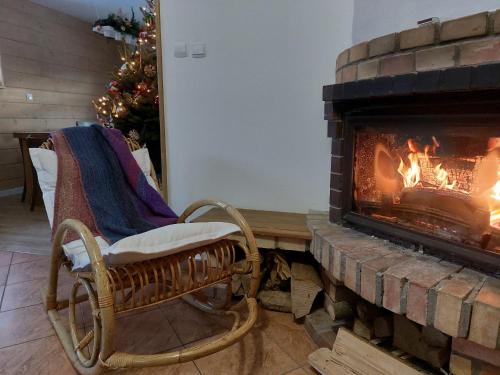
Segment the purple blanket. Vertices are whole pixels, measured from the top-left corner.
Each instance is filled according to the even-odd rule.
[[[54,233],[60,223],[67,218],[78,219],[88,226],[95,236],[101,236],[110,244],[123,238],[177,222],[177,215],[170,209],[161,196],[149,183],[135,160],[119,130],[104,128],[98,125],[87,127],[74,127],[64,129],[51,133],[58,160],[58,176],[56,188],[54,222],[53,229]],[[75,236],[69,236],[65,242],[75,239]]]

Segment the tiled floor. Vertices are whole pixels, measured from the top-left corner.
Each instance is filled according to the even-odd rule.
[[[3,219],[0,215],[0,375],[23,374],[75,374],[61,347],[42,305],[39,290],[48,275],[49,256],[44,255],[31,255],[7,251],[14,238],[8,235],[8,244],[3,237]],[[316,347],[305,332],[303,326],[294,322],[290,314],[260,310],[260,316],[255,328],[240,342],[220,352],[196,361],[180,365],[117,372],[123,374],[161,374],[168,375],[181,374],[228,375],[235,374],[306,375],[315,373],[307,364],[307,357]],[[119,350],[141,353],[156,353],[177,348],[190,346],[222,333],[231,322],[224,318],[207,315],[182,302],[174,302],[146,311],[127,315],[118,319],[116,343]],[[83,331],[90,328],[89,313],[82,305],[79,311]],[[60,280],[60,287],[63,292],[68,292],[72,279],[67,275]],[[29,215],[23,215],[24,221],[17,221],[19,226],[30,226]],[[62,317],[66,319],[67,311],[61,311]],[[20,243],[14,250],[22,250]],[[41,245],[36,252],[43,252]]]

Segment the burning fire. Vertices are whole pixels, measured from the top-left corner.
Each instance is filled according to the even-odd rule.
[[[412,139],[408,139],[407,143],[410,152],[407,156],[410,163],[409,168],[404,162],[402,158],[400,158],[400,163],[397,171],[403,178],[404,187],[409,188],[418,186],[422,181],[422,169],[421,164],[424,162],[429,165],[430,163],[429,153],[434,154],[437,149],[440,145],[438,141],[435,137],[432,137],[433,145],[426,145],[423,153],[419,151],[417,146]],[[441,189],[454,189],[456,185],[456,179],[450,183],[449,174],[442,166],[442,162],[433,169],[435,180],[440,184],[435,187]]]
[[[441,163],[436,166],[434,170],[436,179],[440,182],[439,188],[442,189],[454,189],[454,188],[456,184],[456,180],[454,180],[450,185],[448,177],[448,173],[445,169],[441,167]]]
[[[499,175],[499,179],[493,188],[492,188],[490,196],[490,224],[492,225],[496,225],[500,224],[500,177]]]

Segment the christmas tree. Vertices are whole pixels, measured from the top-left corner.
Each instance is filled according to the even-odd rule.
[[[122,65],[113,75],[112,81],[108,84],[106,94],[92,102],[97,113],[97,118],[103,126],[118,128],[126,135],[133,135],[143,144],[147,146],[157,173],[161,167],[160,142],[159,103],[156,64],[156,45],[155,0],[146,0],[146,6],[141,8],[143,16],[143,24],[137,38],[137,44],[132,48],[124,43],[120,51]]]

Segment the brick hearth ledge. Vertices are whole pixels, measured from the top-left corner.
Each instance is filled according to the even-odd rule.
[[[455,338],[468,339],[463,341],[472,342],[493,350],[500,357],[500,340],[500,279],[495,278],[441,259],[400,247],[388,241],[365,234],[349,228],[330,223],[327,214],[309,214],[308,225],[313,235],[310,251],[329,277],[339,281],[366,300],[407,318],[424,326],[432,326]]]

